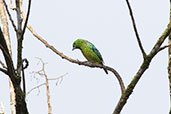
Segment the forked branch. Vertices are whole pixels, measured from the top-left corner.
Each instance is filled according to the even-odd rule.
[[[114,114],[120,114],[120,113],[122,109],[126,103],[129,97],[132,93],[135,87],[139,80],[142,76],[143,74],[148,68],[151,62],[151,61],[156,54],[158,53],[161,46],[170,33],[171,31],[171,23],[169,23],[167,27],[163,33],[159,38],[158,40],[149,54],[145,57],[143,62],[140,67],[138,71],[135,75],[133,79],[130,83],[126,89],[124,95],[123,93],[113,113]]]

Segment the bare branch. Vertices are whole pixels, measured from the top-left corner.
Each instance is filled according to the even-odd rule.
[[[38,35],[37,36],[37,32],[36,35],[32,28],[29,28],[30,32],[31,30],[34,36],[35,35],[38,40],[39,40],[48,48],[58,55],[63,59],[67,60],[72,63],[77,63],[75,64],[87,66],[93,68],[99,68],[108,70],[112,72],[113,74],[114,72],[114,74],[118,80],[121,88],[122,93],[124,93],[125,89],[125,87],[121,77],[118,72],[114,69],[108,66],[104,65],[91,63],[91,64],[87,62],[82,62],[78,60],[75,60],[67,56],[60,52],[52,46],[51,45],[46,42],[48,41],[46,41]]]
[[[169,114],[171,114],[171,45],[170,47],[171,41],[171,33],[169,34],[168,43],[168,56],[169,54],[168,59],[168,74],[169,84],[169,88],[170,92],[169,90],[170,98],[170,109]],[[170,2],[170,24],[171,22],[171,0],[169,0]]]
[[[126,1],[129,11],[131,18],[134,30],[137,40],[139,46],[141,51],[144,58],[146,57],[146,54],[142,45],[138,32],[135,21],[133,14],[133,12],[131,6],[129,2],[129,0],[126,0]]]
[[[8,51],[8,49],[4,49],[4,48],[0,43],[0,48],[3,53],[4,54],[7,65],[8,66],[7,69],[2,69],[1,67],[0,71],[1,71],[9,76],[10,76],[11,79],[16,80],[15,77],[11,76],[10,72],[11,73],[12,73],[14,69],[11,63],[11,61],[12,61]],[[0,30],[0,32],[1,32],[1,31]],[[6,48],[7,48],[7,47],[6,46]]]
[[[18,49],[17,53],[18,51],[17,56],[17,69],[19,69],[17,73],[20,77],[22,72],[23,86],[24,94],[26,90],[25,85],[26,87],[25,82],[25,75],[23,66],[22,62],[23,64],[22,60],[23,61],[22,57],[22,53],[23,43],[24,35],[26,28],[26,27],[29,17],[31,5],[31,0],[29,0],[28,5],[28,10],[26,20],[24,24],[23,29],[22,28],[22,24],[23,20],[21,14],[21,10],[20,10],[22,2],[22,0],[18,0],[14,1],[16,2],[16,8],[18,27],[16,34],[17,34],[17,51]]]
[[[0,71],[6,74],[7,75],[9,75],[8,71],[6,69],[0,68]]]
[[[15,0],[16,8],[17,22],[17,33],[16,31],[17,39],[17,69],[20,69],[18,68],[20,67],[22,63],[22,59],[23,45],[23,39],[22,32],[23,34],[22,29],[22,24],[23,20],[21,15],[20,6],[20,0]],[[21,72],[21,70],[19,70],[20,72],[17,72],[17,75],[20,76],[21,76]]]
[[[0,15],[3,28],[3,33],[8,49],[11,56],[12,54],[11,45],[9,32],[8,25],[7,17],[5,11],[4,4],[3,0],[0,0]]]
[[[123,93],[113,113],[114,114],[120,114],[120,113],[122,109],[126,103],[129,97],[132,93],[135,87],[139,80],[142,76],[143,74],[148,68],[151,62],[151,61],[156,54],[157,54],[160,47],[165,40],[167,38],[171,31],[171,23],[169,23],[167,27],[163,33],[157,41],[150,53],[151,54],[148,54],[146,58],[145,58],[138,71],[135,75],[134,77],[126,89],[124,95]]]
[[[1,108],[0,114],[5,114],[5,110],[4,106],[2,102],[0,102],[0,110]]]
[[[148,68],[151,62],[151,61],[153,58],[159,51],[158,51],[165,40],[169,35],[171,31],[171,22],[170,22],[167,27],[163,33],[157,41],[153,48],[149,54],[144,56],[144,54],[143,55],[144,57],[144,60],[140,67],[138,71],[131,82],[130,83],[126,89],[124,94],[121,95],[123,96],[121,96],[119,101],[113,113],[114,114],[120,114],[120,113],[122,109],[126,103],[129,97],[132,93],[135,87],[139,80],[142,76],[143,74]],[[128,7],[130,11],[130,13],[132,20],[134,20],[133,15],[131,14],[132,12],[131,8],[129,4],[129,1],[127,0],[126,1],[128,5]],[[134,21],[133,22],[134,26],[134,30],[135,29],[135,25]],[[142,50],[142,53],[144,52],[143,51],[142,49],[144,48],[140,49]],[[139,45],[140,47],[142,46],[140,45]]]
[[[69,73],[65,73],[65,74],[60,76],[56,78],[47,78],[48,81],[56,81],[62,79],[64,78],[62,77],[64,77]],[[42,83],[42,84],[36,86],[31,89],[27,92],[27,95],[31,93],[33,90],[37,89],[42,86],[45,85],[46,85],[46,83]],[[43,73],[39,73],[42,72],[42,69],[36,72],[34,71],[30,74],[35,74],[36,75],[37,74],[41,76],[43,76]],[[36,79],[37,81],[37,78]]]
[[[10,78],[7,80],[9,80],[10,94],[10,102],[11,110],[11,114],[16,114],[16,95],[14,87],[12,82]]]
[[[167,44],[169,45],[166,45],[162,47],[158,50],[158,52],[163,50],[171,46],[171,44]]]
[[[9,17],[9,21],[10,20],[13,27],[15,31],[16,32],[17,32],[17,28],[14,22],[10,13],[9,12],[8,6],[7,5],[5,1],[6,0],[3,0],[7,13]]]
[[[26,20],[23,22],[25,22],[24,25],[22,32],[21,38],[23,38],[23,36],[25,32],[27,25],[29,17],[31,6],[31,0],[29,0],[28,7],[27,15],[26,16]],[[22,0],[20,0],[20,10],[21,8]]]
[[[1,10],[0,8],[1,16],[0,14],[1,18],[3,27],[3,34],[5,38],[6,43],[9,51],[9,53],[12,59],[12,53],[11,44],[9,32],[7,19],[4,6],[7,8],[7,6],[4,1],[5,0],[0,0],[0,3],[1,7],[0,5]],[[12,114],[16,114],[16,106],[15,108],[16,103],[15,99],[16,95],[14,89],[14,87],[12,83],[10,78],[8,79],[9,83],[10,95],[10,100],[11,112]],[[4,67],[6,66],[2,64],[5,69],[4,72],[2,68],[1,71],[8,75],[10,75],[7,70],[8,69]],[[9,14],[8,10],[7,13]]]
[[[14,90],[16,94],[16,96],[14,96],[16,101],[16,105],[15,103],[14,105],[16,109],[15,109],[17,114],[20,113],[28,114],[26,113],[28,113],[25,100],[24,96],[25,96],[20,87],[20,81],[21,81],[17,74],[16,75],[15,70],[13,64],[12,58],[7,45],[8,45],[8,42],[6,43],[3,35],[1,29],[0,30],[0,48],[3,53],[3,55],[5,59],[7,67],[8,75],[10,78],[12,82],[11,86],[12,85],[14,86]],[[16,0],[16,7],[17,5],[17,1],[19,0]],[[16,29],[14,30],[17,30],[17,34],[18,32],[18,30]],[[8,14],[10,14],[9,11]],[[3,3],[5,3],[4,1]]]
[[[37,89],[42,86],[47,84],[45,83],[43,83],[39,85],[34,87],[30,90],[27,92],[27,95],[31,93],[33,90]]]
[[[1,60],[0,63],[1,64],[3,68],[7,69],[7,68],[3,62]]]
[[[51,114],[52,112],[50,101],[50,95],[49,84],[49,80],[52,80],[50,81],[55,80],[58,82],[59,79],[61,79],[61,82],[63,78],[67,73],[63,75],[59,76],[61,77],[53,78],[48,78],[46,73],[45,70],[45,66],[46,62],[45,64],[41,58],[38,58],[40,62],[42,65],[42,66],[41,70],[40,70],[36,72],[35,71],[31,73],[33,74],[37,74],[44,77],[45,79],[45,83],[43,83],[31,89],[27,94],[28,94],[35,89],[40,89],[38,88],[44,85],[46,86],[46,92],[47,98],[48,110],[48,114]]]
[[[51,114],[52,112],[52,110],[50,102],[50,97],[49,84],[48,80],[44,67],[43,68],[43,72],[45,77],[46,83],[46,89],[47,93],[46,91],[47,96],[47,100],[48,108],[48,114]],[[44,66],[44,65],[43,64],[43,66]]]
[[[7,69],[7,68],[3,62],[1,60],[0,63],[1,64],[3,68],[0,68],[0,72],[1,71],[7,75],[9,75]]]
[[[59,79],[64,77],[69,73],[65,73],[65,74],[60,76],[56,78],[48,78],[48,80],[59,80]]]
[[[45,64],[42,59],[39,58],[39,59],[42,64],[42,68],[38,73],[42,72],[43,75],[45,79],[46,92],[47,96],[48,112],[48,114],[51,114],[52,112],[50,101],[50,97],[49,84],[46,72],[45,71]],[[39,87],[43,85],[44,84],[37,86]]]
[[[6,43],[4,39],[3,33],[2,32],[0,27],[0,48],[2,52],[6,62],[7,68],[9,75],[8,75],[10,78],[14,86],[14,89],[16,93],[16,98],[15,96],[16,103],[15,108],[16,106],[16,113],[19,114],[28,114],[27,106],[26,105],[25,98],[22,96],[24,95],[20,87],[20,79],[16,74],[14,69],[13,62],[10,56]]]
[[[121,90],[123,94],[125,90],[125,87],[121,77],[118,72],[114,69],[108,66],[103,65],[99,64],[92,64],[94,63],[90,64],[86,62],[83,62],[76,60],[73,59],[64,55],[64,54],[60,52],[52,46],[51,45],[46,42],[48,41],[46,41],[37,34],[31,27],[32,26],[27,26],[29,29],[33,34],[37,39],[38,37],[38,41],[39,40],[48,48],[58,55],[63,59],[67,60],[72,63],[77,63],[75,64],[87,66],[93,68],[100,68],[108,70],[114,73],[114,74],[118,80],[121,87]]]
[[[27,59],[26,58],[22,60],[22,66],[21,64],[22,68],[22,72],[23,86],[23,91],[26,95],[26,85],[25,76],[24,69],[26,69],[28,67],[29,63]],[[24,61],[26,63],[24,67],[23,65]]]

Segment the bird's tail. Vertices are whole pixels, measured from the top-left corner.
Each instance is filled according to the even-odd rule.
[[[108,72],[105,68],[104,70],[107,75],[108,73]]]

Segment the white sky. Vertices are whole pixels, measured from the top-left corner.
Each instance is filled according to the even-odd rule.
[[[57,49],[69,57],[85,61],[85,59],[79,50],[72,51],[72,44],[76,39],[80,38],[88,40],[94,44],[102,54],[105,64],[112,67],[118,71],[124,80],[125,85],[128,85],[139,68],[143,59],[137,43],[128,11],[125,0],[53,0],[49,1],[45,0],[34,0],[32,2],[31,13],[29,23],[34,29],[38,33],[46,40]],[[36,57],[42,58],[44,62],[47,62],[46,67],[46,72],[49,78],[54,78],[62,75],[68,73],[63,79],[62,83],[57,86],[55,85],[55,81],[50,81],[50,96],[53,114],[111,114],[113,111],[120,97],[121,93],[117,80],[111,72],[107,76],[102,69],[94,69],[74,64],[62,59],[47,48],[41,43],[27,30],[25,36],[23,57],[29,59],[29,67],[26,71],[27,91],[44,81],[42,77],[39,77],[39,83],[33,78],[31,78],[30,72],[40,70],[41,64],[37,65],[38,61]],[[144,74],[138,83],[127,103],[120,114],[167,114],[169,110],[169,88],[167,72],[167,50],[162,51],[152,61],[148,70]],[[169,1],[159,0],[150,0],[136,1],[130,0],[133,10],[139,33],[146,52],[149,52],[166,27],[169,20]],[[44,86],[40,88],[40,93],[36,90],[35,90],[27,96],[28,111],[32,114],[47,114],[47,108],[45,88]],[[6,113],[10,114],[9,101],[9,95],[8,78],[2,73],[0,73],[1,92],[0,99],[4,104]],[[13,55],[13,59],[16,60],[16,38],[12,28],[10,25],[10,33],[12,41]]]

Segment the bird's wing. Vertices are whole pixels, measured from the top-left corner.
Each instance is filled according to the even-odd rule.
[[[101,57],[101,55],[97,48],[90,42],[88,40],[88,43],[90,47],[90,48],[100,59],[100,61],[101,59],[103,63],[102,55]]]

